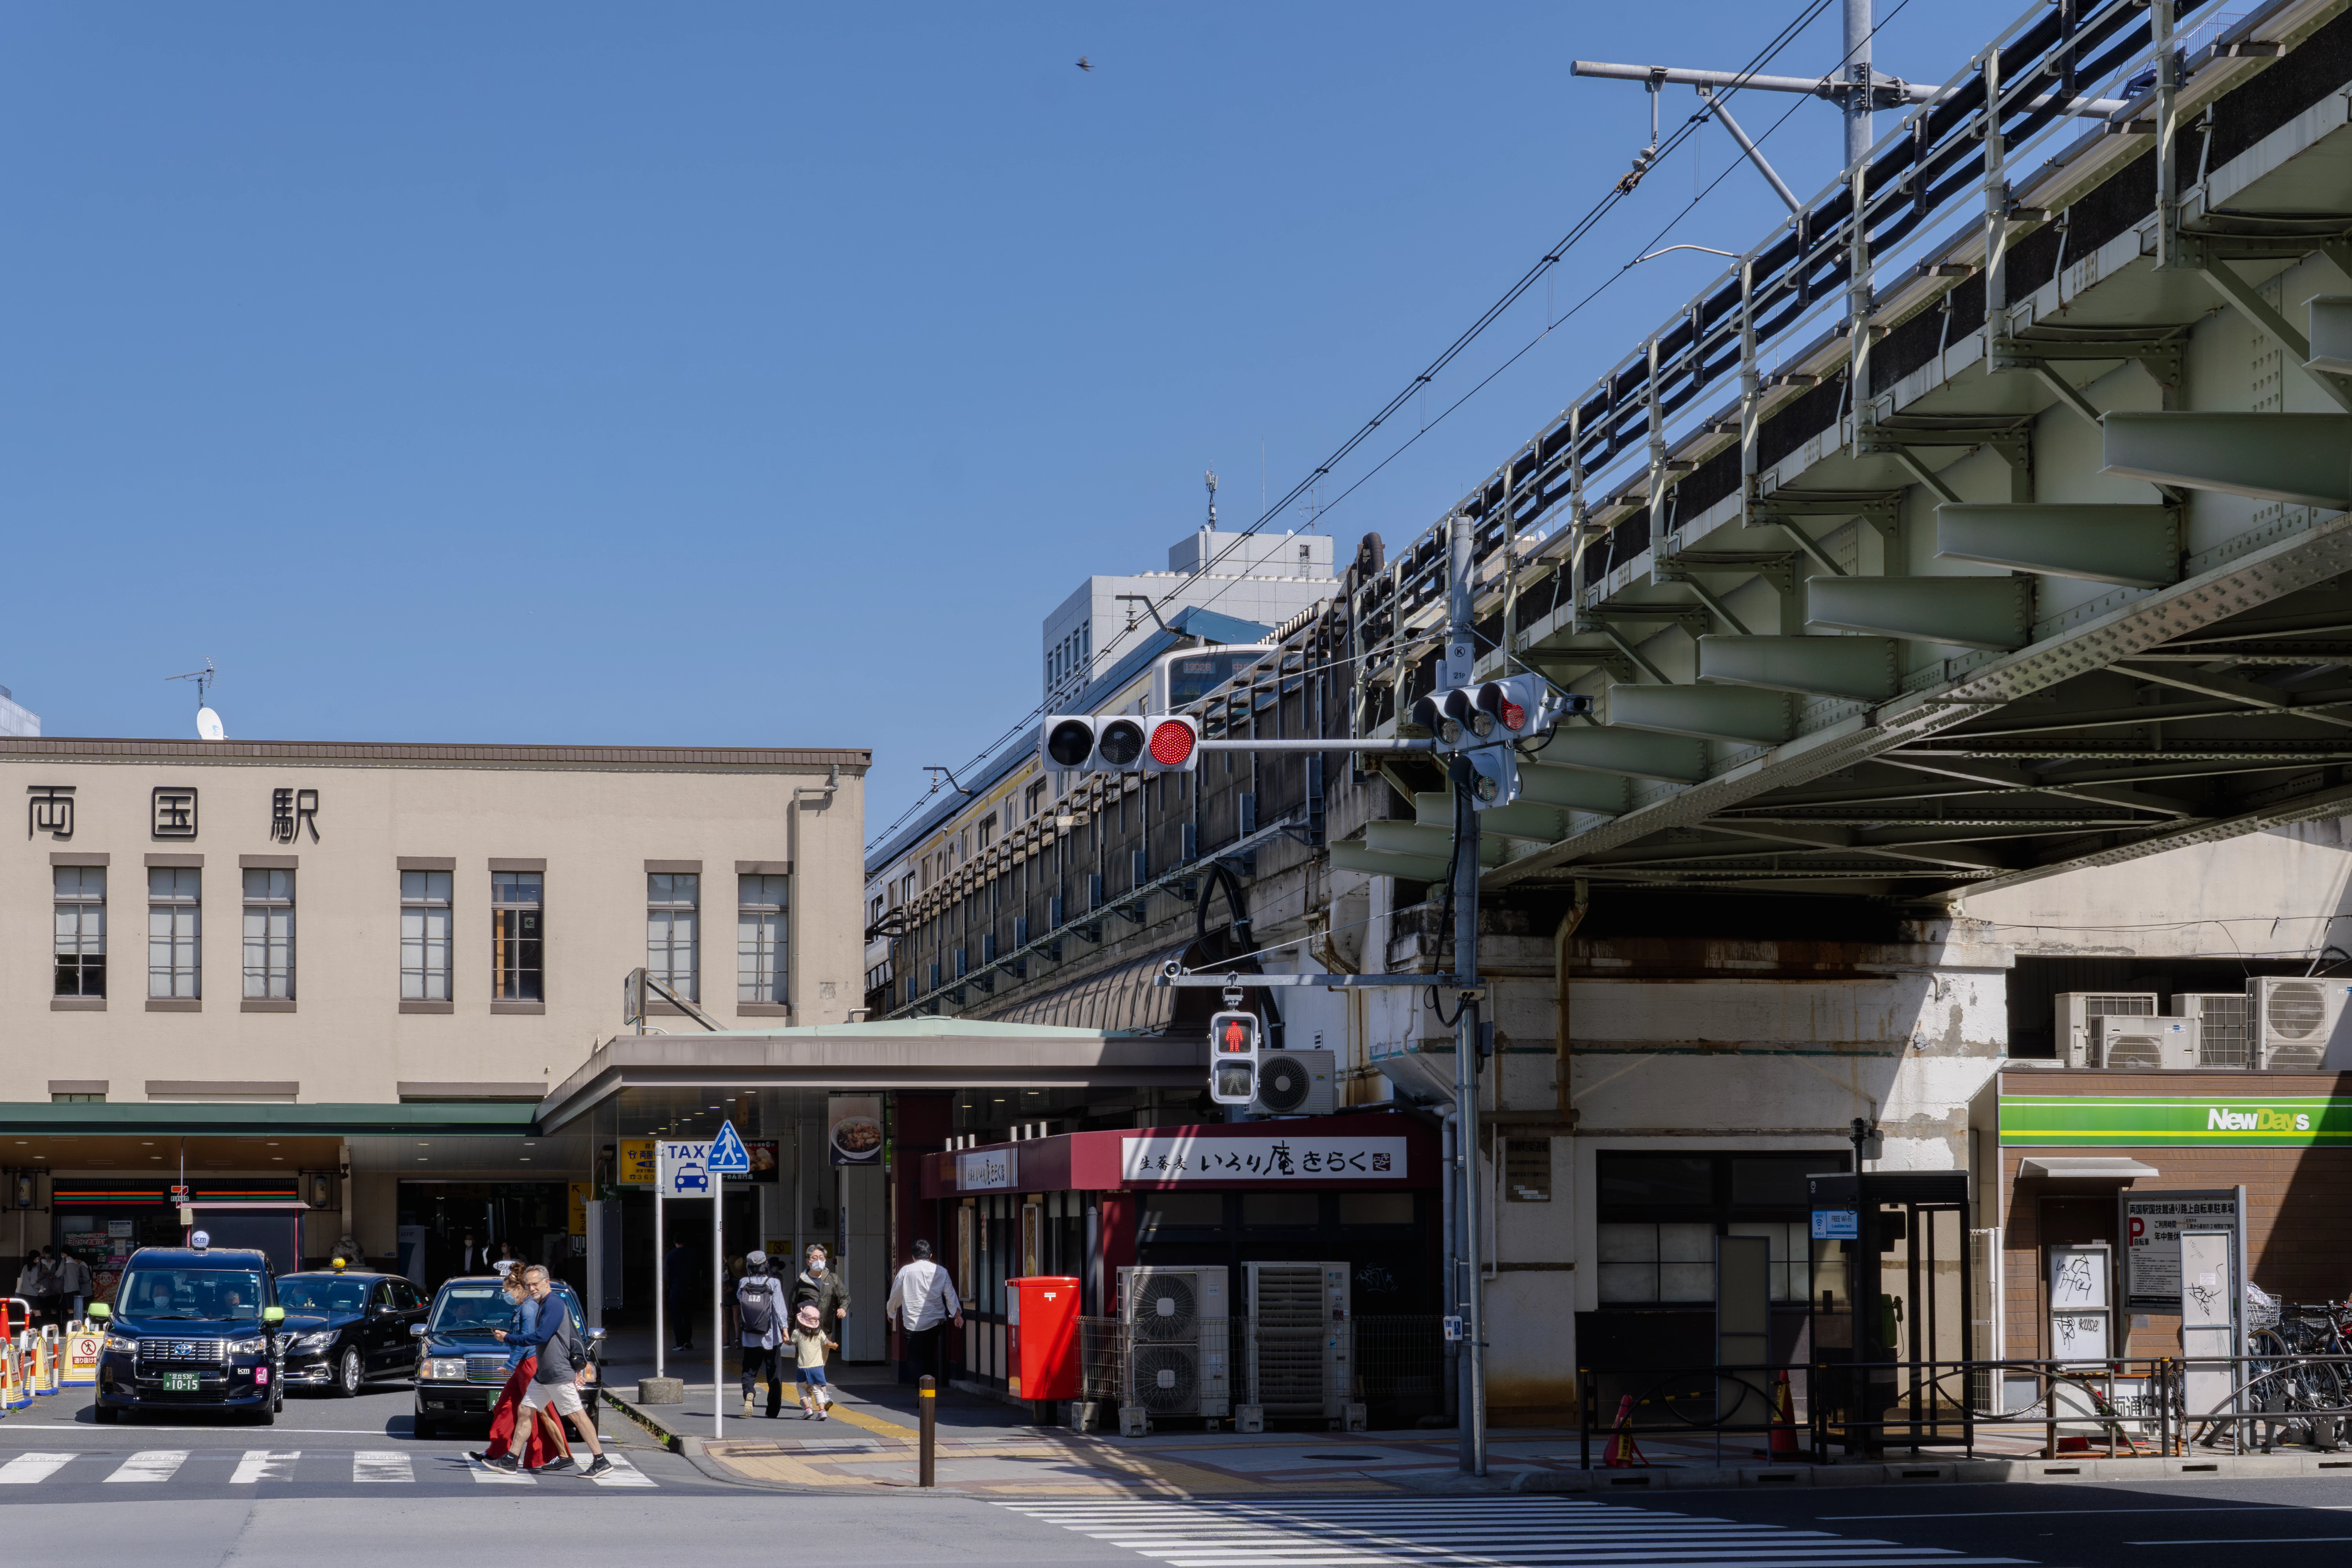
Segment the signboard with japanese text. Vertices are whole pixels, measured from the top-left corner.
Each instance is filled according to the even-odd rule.
[[[1017,1184],[1017,1152],[1010,1147],[958,1152],[956,1156],[957,1191],[967,1192],[1013,1189]]]
[[[2121,1195],[2124,1244],[2125,1292],[2130,1311],[2175,1313],[2180,1310],[2182,1288],[2180,1237],[2184,1230],[2239,1230],[2241,1223],[2240,1194],[2237,1190],[2136,1192],[2126,1189]]]
[[[614,1178],[615,1184],[626,1186],[653,1186],[656,1179],[655,1140],[648,1138],[624,1138],[617,1141],[617,1153]]]
[[[1127,1182],[1162,1182],[1259,1180],[1293,1181],[1404,1177],[1407,1173],[1408,1141],[1402,1137],[1321,1136],[1281,1137],[1212,1136],[1136,1136],[1122,1139],[1122,1175]]]

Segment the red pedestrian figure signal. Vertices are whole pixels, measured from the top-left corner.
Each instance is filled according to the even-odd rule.
[[[1216,1013],[1211,1020],[1211,1093],[1214,1103],[1247,1105],[1255,1100],[1256,1058],[1259,1047],[1261,1021],[1256,1014],[1231,1011]]]

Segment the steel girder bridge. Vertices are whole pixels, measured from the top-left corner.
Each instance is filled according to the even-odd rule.
[[[1837,893],[1920,903],[2352,810],[2352,18],[2346,0],[2280,0],[2224,20],[2185,0],[2065,0],[2034,6],[1824,191],[1645,339],[1456,504],[1475,521],[1484,673],[1527,667],[1601,697],[1593,722],[1563,729],[1527,767],[1521,802],[1486,815],[1489,889],[1590,883]],[[1349,596],[1356,732],[1384,735],[1430,679],[1447,586],[1443,521]],[[1330,850],[1336,867],[1427,879],[1439,873],[1423,827],[1380,824]],[[2122,99],[2111,118],[2085,118],[2083,100]]]

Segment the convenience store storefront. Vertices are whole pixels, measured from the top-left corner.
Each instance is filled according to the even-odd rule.
[[[2285,1302],[2313,1302],[2352,1296],[2352,1074],[2251,1073],[2243,1070],[2121,1071],[2011,1068],[2002,1069],[1971,1118],[1979,1137],[1994,1140],[1998,1156],[1979,1193],[1979,1223],[1996,1228],[1999,1279],[1985,1300],[1991,1321],[1988,1341],[2013,1359],[2045,1359],[2073,1348],[2053,1344],[2052,1260],[2108,1259],[2103,1290],[2109,1312],[2107,1354],[2136,1357],[2179,1354],[2179,1234],[2182,1227],[2230,1231],[2246,1279]]]

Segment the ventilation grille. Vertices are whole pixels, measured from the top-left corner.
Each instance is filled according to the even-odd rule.
[[[1302,1110],[1307,1104],[1313,1089],[1313,1076],[1305,1064],[1294,1057],[1276,1053],[1263,1059],[1259,1068],[1257,1100],[1266,1110],[1277,1112],[1293,1112]]]
[[[1154,1415],[1186,1414],[1198,1409],[1200,1395],[1197,1352],[1190,1347],[1156,1344],[1136,1347],[1131,1359],[1131,1395],[1137,1405]]]
[[[1316,1266],[1291,1268],[1261,1267],[1255,1271],[1253,1311],[1259,1329],[1301,1329],[1319,1332],[1323,1326],[1325,1310],[1322,1269]]]
[[[2208,1068],[2242,1068],[2252,1063],[2251,1002],[2244,993],[2186,994],[2178,1000],[2182,1013],[2200,1019],[2200,1065]]]
[[[2326,1008],[2325,989],[2317,982],[2294,981],[2271,986],[2264,1002],[2264,1024],[2268,1033],[2282,1042],[2315,1041],[2326,1022]]]
[[[2152,1034],[2128,1033],[2125,1034],[2109,1034],[2105,1037],[2105,1067],[2115,1068],[2135,1068],[2156,1069],[2163,1066],[2158,1039]]]
[[[1129,1315],[1135,1339],[1160,1343],[1185,1342],[1197,1339],[1199,1314],[1192,1276],[1153,1273],[1130,1276],[1129,1289],[1133,1298]]]

